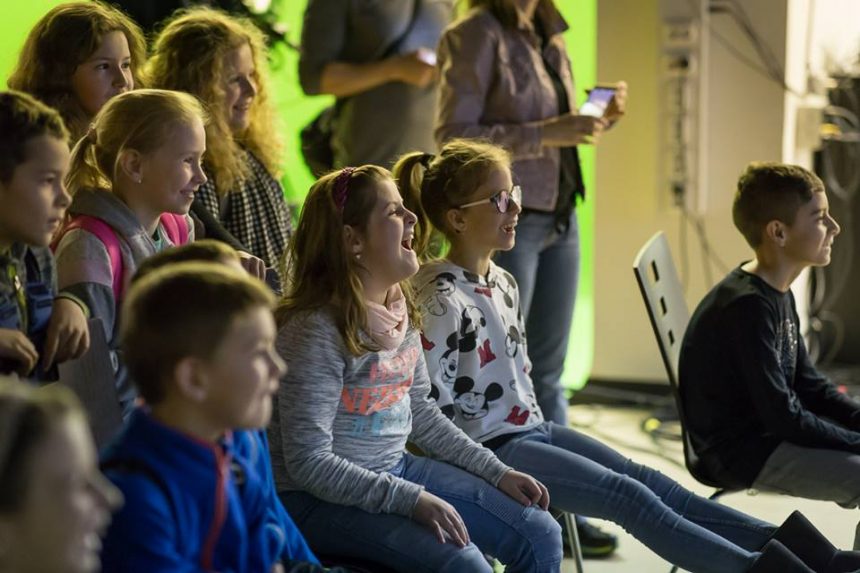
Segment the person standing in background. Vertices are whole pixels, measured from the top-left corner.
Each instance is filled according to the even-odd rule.
[[[436,100],[436,47],[444,27],[452,20],[454,0],[391,0],[384,2],[369,2],[358,0],[309,0],[304,16],[299,73],[302,89],[307,95],[330,94],[337,98],[332,140],[335,166],[374,164],[389,168],[398,156],[409,151],[434,152],[433,123]]]
[[[562,34],[569,28],[553,0],[469,0],[470,11],[445,31],[439,45],[440,86],[435,136],[439,146],[454,138],[482,138],[506,148],[512,155],[514,180],[523,190],[523,212],[519,215],[516,245],[509,251],[497,253],[495,261],[514,276],[519,286],[533,368],[531,373],[539,406],[546,420],[567,426],[567,399],[561,381],[572,322],[579,270],[579,235],[575,207],[577,200],[584,200],[585,192],[576,145],[593,142],[623,114],[626,97],[626,83],[618,82],[615,98],[602,118],[578,114],[571,64]],[[579,528],[585,554],[607,555],[615,549],[616,540],[579,520]]]

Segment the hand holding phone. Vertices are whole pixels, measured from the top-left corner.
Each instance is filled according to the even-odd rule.
[[[608,109],[615,99],[617,90],[617,86],[599,85],[589,91],[587,101],[579,108],[579,115],[586,115],[596,117],[604,117]]]

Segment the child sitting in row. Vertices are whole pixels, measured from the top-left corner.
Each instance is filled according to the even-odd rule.
[[[807,349],[790,286],[805,269],[824,266],[830,263],[832,245],[841,229],[831,214],[824,183],[814,174],[799,166],[774,163],[751,163],[739,178],[732,211],[735,225],[754,252],[754,258],[736,267],[705,296],[692,316],[684,336],[679,362],[679,391],[691,444],[702,468],[717,482],[731,487],[755,489],[835,502],[848,509],[860,506],[860,402],[846,394],[815,367]],[[858,524],[853,546],[860,549],[860,528]]]
[[[101,318],[110,349],[115,353],[119,349],[118,314],[127,283],[140,262],[165,248],[193,240],[194,229],[187,215],[196,190],[206,179],[201,168],[201,159],[206,147],[204,126],[206,117],[199,102],[188,94],[163,90],[142,89],[120,94],[109,101],[98,114],[92,127],[74,148],[68,182],[73,199],[69,209],[70,221],[60,232],[56,245],[59,289],[83,300],[94,317]],[[119,399],[126,415],[130,412],[136,393],[129,381],[121,358],[113,356]]]
[[[405,192],[419,193],[426,216],[451,245],[445,258],[425,264],[416,278],[423,323],[423,345],[432,386],[431,395],[443,411],[474,440],[493,450],[502,462],[538,478],[548,487],[554,506],[565,511],[612,520],[621,525],[662,557],[692,572],[732,573],[745,571],[816,572],[855,571],[860,565],[860,554],[838,551],[798,514],[792,515],[780,529],[723,505],[698,496],[653,469],[631,461],[605,445],[570,428],[544,420],[535,396],[517,283],[510,274],[493,263],[493,252],[514,247],[522,192],[512,183],[509,154],[499,147],[475,141],[453,140],[436,157],[418,153],[402,158],[396,167],[415,187]],[[816,539],[824,540],[810,549]]]
[[[68,134],[58,113],[26,94],[15,92],[0,92],[0,233],[0,374],[14,373],[39,379],[50,378],[53,364],[81,356],[89,346],[86,312],[81,302],[68,294],[57,296],[55,262],[48,248],[52,235],[62,221],[70,200],[63,181],[69,166]]]
[[[269,433],[274,474],[281,499],[316,551],[374,561],[397,570],[420,572],[492,571],[482,552],[498,557],[510,572],[558,572],[561,560],[560,528],[546,510],[549,500],[544,485],[500,462],[491,451],[475,443],[446,419],[428,396],[430,388],[416,325],[417,316],[405,281],[419,269],[412,245],[416,215],[405,209],[389,171],[372,165],[327,174],[311,187],[291,248],[290,291],[278,308],[278,350],[290,366],[277,391]],[[424,451],[426,458],[403,453],[407,438]]]
[[[99,1],[81,1],[63,3],[49,10],[36,24],[27,36],[15,68],[7,81],[11,89],[27,92],[59,111],[71,134],[71,141],[75,142],[85,135],[91,122],[107,101],[118,94],[143,86],[141,74],[146,56],[146,44],[143,33],[135,22],[115,7]]]
[[[280,572],[311,573],[324,571],[281,505],[274,489],[264,428],[270,419],[272,395],[287,367],[274,350],[275,326],[271,311],[275,298],[265,285],[236,268],[237,260],[226,253],[218,258],[230,264],[174,261],[196,255],[192,246],[148,259],[145,272],[135,279],[124,307],[121,335],[127,366],[147,406],[135,410],[121,435],[103,456],[103,470],[125,495],[128,503],[116,516],[104,543],[103,566],[105,572],[189,571],[194,570],[258,573]]]
[[[0,570],[18,573],[96,573],[99,569],[100,537],[109,523],[111,514],[122,502],[122,494],[99,473],[95,449],[83,410],[71,390],[59,385],[35,389],[0,375],[0,548]]]
[[[146,46],[143,34],[135,22],[116,7],[96,0],[64,3],[48,11],[35,25],[26,39],[15,69],[9,79],[9,86],[29,93],[57,109],[70,129],[73,144],[87,134],[88,128],[102,107],[115,96],[144,86],[143,71],[146,60]],[[254,255],[220,223],[217,210],[213,213],[203,208],[198,197],[193,213],[199,234],[225,242],[240,251],[242,264],[253,275],[263,278],[266,272],[265,263]],[[218,84],[211,74],[205,74],[209,86]],[[289,226],[289,216],[277,225]],[[221,14],[223,18],[230,20],[229,16]]]

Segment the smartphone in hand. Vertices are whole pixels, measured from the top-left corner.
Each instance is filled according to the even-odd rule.
[[[597,117],[603,117],[615,97],[617,89],[615,86],[599,85],[588,91],[588,98],[579,109],[579,114]]]

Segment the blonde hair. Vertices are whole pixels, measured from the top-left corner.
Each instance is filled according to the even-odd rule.
[[[148,75],[155,86],[189,92],[206,104],[212,115],[212,120],[207,129],[208,152],[203,163],[214,182],[216,191],[223,195],[235,190],[242,180],[249,176],[249,170],[242,147],[246,148],[260,160],[269,172],[277,176],[280,171],[279,161],[281,146],[274,123],[274,113],[269,99],[265,40],[262,32],[249,21],[209,8],[195,8],[179,13],[165,26],[156,39],[147,69]],[[229,126],[223,86],[226,82],[224,64],[227,54],[247,43],[251,50],[254,64],[257,95],[251,108],[249,126],[243,133],[234,135]]]
[[[23,46],[16,66],[7,82],[10,88],[30,93],[59,111],[71,133],[72,141],[77,141],[85,132],[90,120],[74,93],[71,81],[77,67],[87,60],[99,47],[105,35],[115,31],[123,32],[127,40],[131,56],[131,69],[135,87],[142,87],[144,83],[141,72],[146,59],[146,45],[143,33],[136,23],[119,9],[96,1],[66,3],[56,6],[40,19],[30,32]]]
[[[142,89],[123,93],[111,99],[98,113],[89,131],[75,146],[72,153],[70,170],[66,180],[67,187],[72,195],[82,188],[95,188],[110,189],[117,173],[117,163],[122,150],[133,149],[142,154],[150,153],[163,145],[178,125],[191,125],[196,117],[205,124],[207,120],[203,107],[194,97],[186,93],[155,89]]]
[[[287,255],[285,294],[274,314],[280,328],[297,312],[319,309],[329,306],[335,309],[335,319],[340,333],[349,351],[355,356],[378,349],[359,334],[365,328],[367,312],[359,272],[361,267],[359,261],[347,251],[343,231],[345,225],[349,225],[362,234],[366,234],[370,214],[376,207],[380,183],[392,180],[390,172],[382,167],[366,165],[354,170],[347,180],[348,191],[342,210],[333,197],[335,182],[343,171],[336,171],[325,175],[312,185],[303,207],[300,219]],[[400,285],[403,290],[412,324],[418,327],[420,318],[413,301],[407,280]]]
[[[419,227],[416,231],[415,250],[420,259],[425,260],[438,253],[433,252],[432,235],[434,228],[447,237],[451,233],[446,216],[448,211],[467,202],[477,188],[483,184],[491,171],[497,168],[511,169],[511,155],[503,148],[485,141],[464,139],[454,139],[447,142],[436,156],[419,152],[404,155],[395,163],[394,172],[406,206],[418,215]]]

